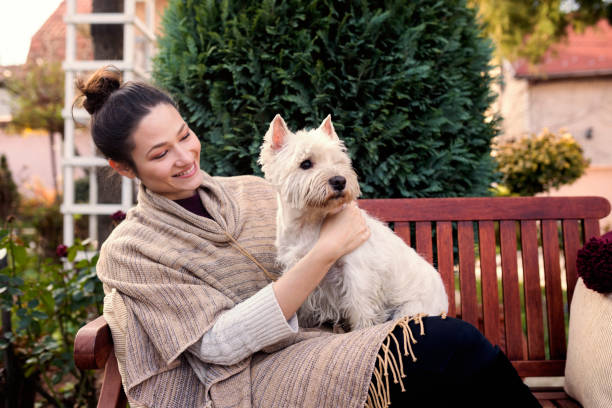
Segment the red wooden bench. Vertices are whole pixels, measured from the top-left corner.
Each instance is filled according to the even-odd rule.
[[[609,201],[599,197],[512,197],[506,198],[373,199],[360,200],[359,205],[381,220],[394,224],[395,232],[427,259],[435,264],[442,275],[449,297],[449,315],[459,317],[477,326],[491,342],[502,347],[522,377],[564,376],[567,337],[565,323],[577,278],[576,265],[577,251],[589,237],[600,236],[599,220],[611,212]],[[114,355],[110,330],[102,316],[82,327],[75,339],[75,363],[81,369],[106,368],[98,407],[125,407],[126,403]],[[531,389],[544,407],[580,407],[560,389]],[[501,266],[501,293],[498,287],[497,266]],[[539,252],[543,258],[543,271],[540,267]],[[562,274],[561,261],[565,264],[566,273]],[[523,272],[519,273],[519,261]],[[457,255],[453,243],[457,244]],[[563,286],[567,288],[565,296]]]

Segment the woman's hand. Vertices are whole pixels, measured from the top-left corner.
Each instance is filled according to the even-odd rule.
[[[332,263],[341,257],[351,252],[365,242],[370,236],[370,232],[362,212],[358,207],[356,202],[354,201],[345,205],[338,211],[327,216],[322,225],[320,232],[319,239],[312,250],[318,251],[323,256],[327,256]]]

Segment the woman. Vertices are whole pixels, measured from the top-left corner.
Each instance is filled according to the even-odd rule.
[[[132,406],[171,407],[383,407],[393,402],[394,406],[490,406],[539,406],[503,353],[489,343],[473,326],[451,317],[409,317],[359,331],[339,333],[315,329],[298,329],[297,310],[335,261],[364,242],[370,234],[354,202],[326,219],[314,248],[291,269],[280,276],[275,268],[275,194],[265,180],[252,176],[213,178],[200,170],[200,144],[166,93],[142,83],[121,84],[118,72],[104,67],[79,87],[84,96],[83,106],[92,114],[91,129],[94,141],[113,169],[124,176],[141,180],[137,204],[102,246],[97,271],[107,293],[104,312],[112,331],[123,384]]]

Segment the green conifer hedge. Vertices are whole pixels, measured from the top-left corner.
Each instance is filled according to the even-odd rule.
[[[280,112],[291,129],[317,126],[331,112],[336,131],[347,145],[366,197],[391,197],[458,196],[486,194],[494,175],[494,165],[490,156],[490,141],[496,133],[496,120],[486,120],[485,112],[492,101],[490,68],[491,44],[481,36],[474,10],[467,8],[465,0],[375,1],[313,0],[259,0],[243,1],[171,0],[163,20],[164,33],[159,42],[159,53],[155,60],[154,77],[157,83],[168,90],[176,100],[184,117],[202,141],[202,168],[214,175],[262,174],[256,162],[262,137],[275,114]]]

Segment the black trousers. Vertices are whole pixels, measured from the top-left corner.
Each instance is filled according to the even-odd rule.
[[[542,407],[522,381],[506,356],[497,346],[493,346],[474,326],[461,320],[448,317],[444,319],[434,316],[422,318],[425,334],[421,336],[421,325],[413,321],[408,323],[416,343],[410,345],[416,360],[397,352],[395,345],[389,347],[395,358],[402,358],[403,371],[407,375],[403,379],[404,393],[400,384],[389,381],[389,394],[392,407],[462,407],[521,408]],[[403,344],[406,331],[398,325],[392,332],[399,344]],[[382,347],[378,354],[384,359],[386,353]]]

